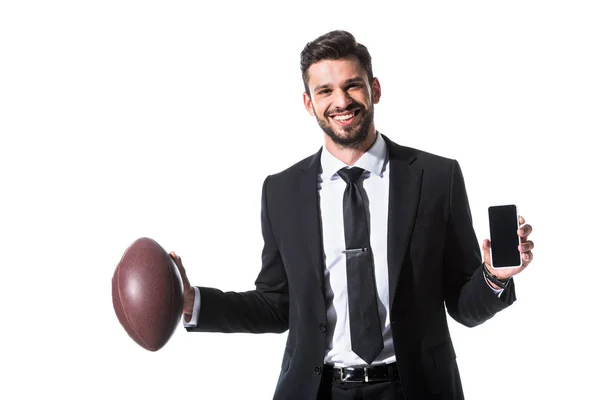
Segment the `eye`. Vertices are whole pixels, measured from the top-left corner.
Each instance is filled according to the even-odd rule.
[[[329,89],[322,89],[317,92],[318,95],[324,95],[329,93],[332,91]]]

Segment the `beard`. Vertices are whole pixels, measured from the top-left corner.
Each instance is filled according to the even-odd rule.
[[[367,139],[370,127],[374,119],[374,104],[372,101],[368,110],[357,103],[353,103],[349,105],[343,110],[339,110],[331,111],[331,113],[339,113],[357,108],[357,105],[360,110],[359,114],[362,114],[358,123],[347,127],[339,127],[346,134],[342,136],[335,132],[328,118],[329,113],[328,112],[324,118],[316,117],[318,123],[322,130],[331,138],[334,143],[343,148],[352,149],[356,149]]]

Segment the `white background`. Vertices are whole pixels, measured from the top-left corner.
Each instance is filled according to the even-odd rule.
[[[302,106],[299,55],[305,43],[332,29],[347,29],[371,50],[375,74],[381,81],[384,96],[376,107],[376,127],[396,142],[459,160],[463,169],[479,242],[487,236],[487,205],[514,201],[534,228],[535,258],[528,270],[516,278],[518,302],[483,325],[470,330],[450,321],[467,399],[591,398],[597,394],[598,332],[597,159],[600,102],[599,11],[596,1],[516,1],[496,2],[475,1],[390,3],[378,2],[218,2],[101,1],[2,2],[0,6],[0,308],[0,399],[127,399],[191,398],[206,399],[271,398],[277,380],[286,335],[188,334],[180,327],[164,348],[153,354],[136,345],[119,325],[111,303],[111,277],[124,249],[136,238],[147,235],[182,256],[193,284],[236,290],[250,290],[260,267],[260,192],[264,178],[319,150],[324,135]]]

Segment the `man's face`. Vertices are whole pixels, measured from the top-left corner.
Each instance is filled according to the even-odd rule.
[[[310,94],[304,93],[304,103],[307,110],[311,115],[315,116],[320,126],[332,141],[345,148],[356,148],[368,137],[370,131],[374,131],[374,104],[378,103],[381,93],[379,82],[375,77],[372,87],[369,83],[367,74],[356,57],[343,59],[333,60],[323,60],[310,66],[308,70],[308,87]]]

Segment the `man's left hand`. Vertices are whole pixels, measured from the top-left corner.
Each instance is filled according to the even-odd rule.
[[[492,267],[491,263],[490,250],[491,242],[487,239],[484,240],[483,245],[483,255],[485,266],[489,272],[498,278],[502,279],[506,279],[519,273],[525,269],[530,264],[533,259],[533,255],[532,251],[534,247],[534,243],[530,240],[528,238],[532,231],[531,225],[525,223],[525,219],[521,216],[519,216],[519,228],[517,232],[520,238],[519,250],[521,254],[522,264],[519,268],[500,268],[496,269]]]

